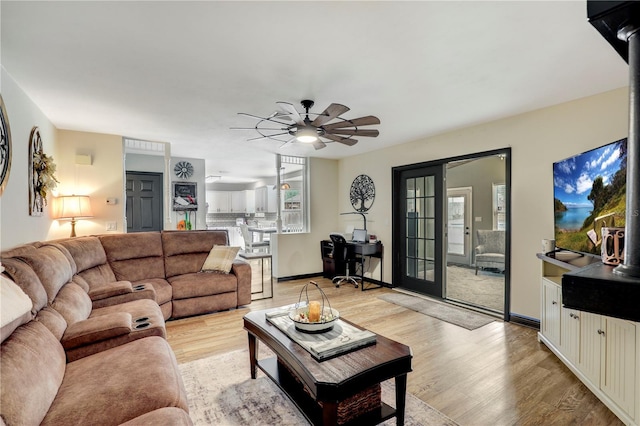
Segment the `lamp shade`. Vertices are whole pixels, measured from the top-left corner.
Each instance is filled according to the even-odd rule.
[[[59,219],[71,219],[88,218],[93,217],[89,196],[82,196],[73,195],[69,196],[57,196],[52,217]]]

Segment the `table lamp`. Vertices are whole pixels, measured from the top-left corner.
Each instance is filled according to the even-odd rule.
[[[82,196],[73,195],[69,196],[60,196],[56,198],[55,208],[53,214],[53,218],[60,219],[71,219],[71,233],[70,237],[75,237],[76,235],[75,229],[76,219],[83,219],[93,217],[89,196]]]

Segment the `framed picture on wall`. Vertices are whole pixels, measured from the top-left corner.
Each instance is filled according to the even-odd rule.
[[[173,211],[194,211],[198,209],[197,196],[197,183],[193,182],[173,182]]]

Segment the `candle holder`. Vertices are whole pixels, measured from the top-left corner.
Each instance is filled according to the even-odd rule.
[[[335,322],[339,317],[339,312],[331,307],[329,300],[323,290],[313,281],[309,281],[301,290],[298,302],[295,306],[293,310],[289,312],[289,318],[294,322],[296,330],[309,333],[319,333],[331,330],[335,324]],[[316,300],[309,300],[309,295],[308,293],[310,285],[314,286],[320,294],[320,301]],[[305,300],[302,299],[304,294]]]

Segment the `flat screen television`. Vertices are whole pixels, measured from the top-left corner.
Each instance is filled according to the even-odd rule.
[[[601,254],[601,227],[625,227],[626,191],[627,139],[625,138],[563,160],[553,163],[554,206],[554,235],[557,248],[586,253]]]

